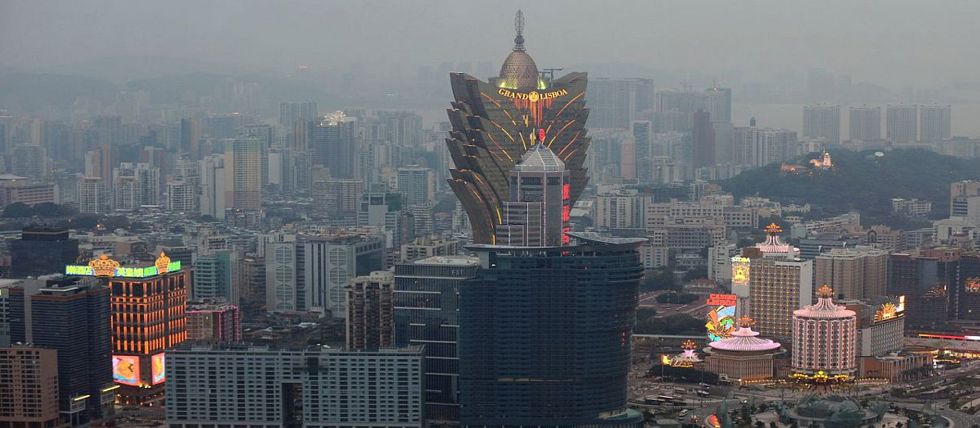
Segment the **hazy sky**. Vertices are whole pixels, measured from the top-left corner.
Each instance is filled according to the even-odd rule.
[[[747,80],[762,79],[782,71],[822,67],[855,79],[891,85],[929,85],[961,80],[979,80],[980,50],[976,20],[980,15],[980,1],[789,1],[785,0],[745,1],[478,1],[422,0],[400,1],[259,1],[225,0],[112,1],[98,0],[52,1],[0,0],[0,65],[32,69],[86,62],[104,57],[157,56],[239,66],[262,71],[289,70],[298,63],[330,68],[360,62],[367,66],[398,67],[410,74],[420,65],[436,65],[445,61],[489,61],[497,66],[511,48],[513,13],[521,7],[527,16],[526,42],[539,67],[594,63],[633,63],[664,70],[691,70],[706,74],[740,71]]]

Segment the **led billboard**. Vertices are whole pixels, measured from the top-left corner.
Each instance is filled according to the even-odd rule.
[[[138,356],[118,355],[113,355],[112,359],[113,373],[113,378],[116,383],[133,386],[139,386],[140,364]]]
[[[152,384],[155,385],[165,382],[165,353],[154,354],[151,358],[152,376]]]

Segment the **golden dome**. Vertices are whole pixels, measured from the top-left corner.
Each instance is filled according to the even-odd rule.
[[[514,49],[505,60],[500,71],[500,86],[508,89],[523,90],[531,90],[537,87],[539,74],[534,60],[525,51]]]
[[[539,75],[538,70],[534,61],[526,52],[523,35],[524,23],[524,19],[522,11],[518,10],[514,22],[516,34],[515,43],[513,50],[507,57],[502,65],[499,76],[499,86],[504,88],[518,90],[532,90],[537,88]]]

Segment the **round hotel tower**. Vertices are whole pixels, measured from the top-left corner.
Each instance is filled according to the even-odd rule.
[[[784,352],[781,348],[781,344],[772,340],[759,338],[760,333],[753,331],[750,327],[755,324],[753,319],[743,316],[739,321],[739,328],[729,337],[708,344],[707,370],[720,375],[724,374],[730,378],[742,381],[752,381],[770,379],[774,374],[774,356]]]
[[[857,365],[855,344],[856,336],[856,313],[832,302],[833,289],[826,284],[817,289],[818,303],[793,312],[792,377],[799,380],[810,380],[818,382],[839,381],[848,381],[857,371]]]

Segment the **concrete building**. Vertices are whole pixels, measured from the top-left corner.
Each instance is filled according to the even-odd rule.
[[[218,219],[224,219],[225,215],[225,209],[230,206],[226,198],[226,187],[225,158],[220,155],[211,155],[200,161],[200,176],[201,184],[200,205],[201,215],[206,215]]]
[[[462,243],[459,239],[452,238],[430,237],[416,238],[413,242],[401,245],[400,252],[399,262],[404,263],[437,256],[450,256],[458,254]]]
[[[887,274],[888,252],[868,247],[859,246],[848,248],[835,248],[814,258],[816,283],[825,284],[833,283],[838,296],[849,299],[863,299],[884,296],[887,290]]]
[[[58,399],[59,395],[57,351],[53,349],[45,349],[22,345],[10,347],[0,347],[0,411],[0,426],[11,427],[32,427],[45,428],[58,426],[60,418]]]
[[[875,141],[881,139],[881,107],[859,106],[861,107],[849,107],[849,139],[853,141],[857,140],[862,141]]]
[[[888,105],[886,108],[886,138],[894,143],[903,144],[914,143],[918,141],[918,105]]]
[[[920,120],[919,124],[920,134],[919,141],[926,143],[931,143],[940,142],[951,138],[951,105],[923,105],[920,109]]]
[[[83,214],[100,214],[105,213],[108,208],[108,197],[101,178],[97,177],[81,177],[77,184],[77,192],[79,212]]]
[[[187,341],[201,343],[217,344],[238,342],[242,340],[241,317],[238,306],[218,301],[193,301],[188,303],[186,311],[187,321]]]
[[[510,196],[503,204],[501,223],[496,227],[497,231],[495,242],[502,245],[525,246],[557,246],[569,242],[566,234],[569,230],[570,212],[571,208],[569,190],[570,176],[563,161],[543,144],[538,143],[524,154],[521,160],[510,173]]]
[[[348,349],[358,351],[370,351],[393,346],[395,329],[394,320],[394,275],[388,271],[375,271],[366,276],[353,277],[347,287],[346,339]]]
[[[435,175],[431,169],[418,166],[412,166],[398,168],[397,173],[397,189],[405,198],[405,203],[408,205],[427,204],[435,201],[436,197]]]
[[[840,144],[840,112],[839,106],[813,105],[803,107],[803,130],[802,134],[804,138],[825,139],[828,144]]]
[[[225,203],[228,208],[247,210],[261,210],[262,186],[262,154],[264,149],[262,140],[255,137],[245,137],[226,141],[224,159],[224,181]]]
[[[229,346],[220,347],[183,346],[167,352],[167,394],[166,419],[170,428],[215,428],[226,426],[254,428],[276,426],[376,428],[421,428],[423,424],[423,354],[421,348],[385,349],[374,352],[361,351],[355,352],[326,348],[311,348],[304,350],[274,350],[267,347]]]
[[[792,321],[793,330],[792,361],[793,379],[819,382],[838,381],[847,381],[856,376],[858,368],[856,347],[857,324],[855,312],[833,303],[834,290],[824,284],[818,291],[818,303],[793,312]]]
[[[641,195],[634,189],[608,189],[598,194],[594,205],[595,212],[593,225],[600,230],[617,230],[640,229],[645,227],[643,219],[645,206],[650,197]]]

